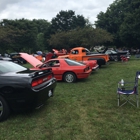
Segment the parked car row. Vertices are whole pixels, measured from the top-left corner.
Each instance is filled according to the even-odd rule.
[[[86,47],[87,54],[104,54],[102,53],[109,55],[109,60],[112,61],[121,61],[122,59],[122,57],[124,57],[128,59],[131,57],[129,56],[131,56],[129,51],[128,50],[126,51],[119,51],[106,48],[102,51],[94,52],[89,51]]]
[[[12,53],[9,58],[4,57],[0,57],[0,113],[0,121],[7,119],[11,111],[29,110],[32,109],[37,108],[43,105],[49,98],[53,96],[57,83],[57,81],[64,81],[67,83],[71,83],[75,82],[80,79],[88,78],[92,72],[98,69],[100,65],[105,65],[109,62],[109,58],[110,58],[108,54],[87,54],[87,50],[82,47],[77,47],[72,50],[69,54],[65,55],[61,55],[57,58],[50,59],[43,62],[38,59],[32,55],[25,53]],[[20,64],[30,63],[33,66],[30,68],[26,68]]]
[[[99,58],[102,58],[105,54],[109,56],[109,60],[112,61],[119,61],[123,60],[121,58],[122,56],[127,58],[128,59],[129,59],[131,55],[130,54],[129,50],[123,51],[115,50],[115,49],[113,50],[106,47],[105,49],[101,51],[91,52],[89,49],[85,48],[84,49],[86,53],[87,56],[92,56],[93,58],[93,55],[97,58],[98,55],[103,55]],[[81,47],[77,47],[77,48],[72,49],[68,54],[67,51],[63,49],[60,51],[59,51],[55,49],[53,49],[53,50],[57,56],[61,56],[73,54],[77,54],[80,55],[77,53],[78,51]],[[99,63],[99,65],[102,65],[102,63]],[[82,49],[83,51],[83,46]]]
[[[43,105],[46,100],[53,96],[57,81],[62,80],[68,83],[70,83],[74,82],[78,79],[88,78],[93,70],[94,70],[98,69],[98,65],[96,60],[78,62],[70,59],[58,58],[48,60],[43,63],[33,56],[26,53],[14,53],[13,58],[19,59],[24,61],[30,63],[33,67],[29,69],[24,67],[14,60],[9,59],[5,60],[0,60],[0,80],[1,78],[0,85],[0,121],[7,119],[11,111],[14,111],[27,110],[39,107]],[[22,64],[24,63],[19,63]]]
[[[91,74],[92,70],[88,64],[82,63],[77,62],[70,59],[58,59],[60,58],[51,59],[47,61],[44,62],[44,63],[40,61],[31,55],[30,55],[26,53],[20,53],[20,57],[22,57],[24,59],[34,67],[31,69],[43,69],[47,67],[48,67],[52,68],[53,74],[54,72],[54,76],[58,81],[62,80],[69,83],[75,82],[77,79],[81,79],[86,78]]]

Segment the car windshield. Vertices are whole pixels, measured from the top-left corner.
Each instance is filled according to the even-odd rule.
[[[11,62],[6,62],[2,61],[4,62],[0,62],[0,72],[3,73],[13,72],[17,72],[26,70],[28,69],[24,67],[15,63]]]
[[[117,52],[112,50],[108,51],[106,51],[105,54],[117,54]]]
[[[67,59],[65,59],[66,63],[71,66],[83,66],[84,64],[78,62],[73,60]]]
[[[89,51],[86,47],[85,50],[86,52],[90,52],[90,49]]]

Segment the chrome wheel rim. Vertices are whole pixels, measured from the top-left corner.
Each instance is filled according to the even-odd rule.
[[[0,102],[0,117],[2,115],[3,111],[3,105],[1,101]]]
[[[66,78],[66,81],[70,83],[73,82],[74,78],[72,74],[67,74],[65,80]]]

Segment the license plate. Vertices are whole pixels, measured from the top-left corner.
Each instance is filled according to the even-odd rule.
[[[49,90],[48,95],[50,97],[53,95],[51,90]]]

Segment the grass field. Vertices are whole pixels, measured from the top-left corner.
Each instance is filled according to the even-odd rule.
[[[125,64],[120,62],[112,62],[108,65],[101,68],[97,71],[92,73],[87,79],[81,80],[75,83],[70,84],[62,82],[58,82],[56,88],[54,97],[50,98],[43,107],[39,109],[29,113],[15,113],[10,115],[9,119],[5,121],[0,123],[0,140],[140,140],[140,108],[133,107],[132,105],[128,104],[122,107],[117,107],[117,95],[116,97],[117,82],[123,78],[124,80],[127,79],[134,80],[136,71],[140,70],[140,60],[136,60],[132,57],[129,62]]]

